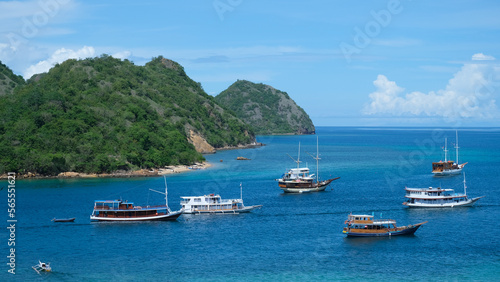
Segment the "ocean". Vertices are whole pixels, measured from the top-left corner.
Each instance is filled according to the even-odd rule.
[[[174,210],[180,209],[180,197],[215,193],[224,198],[239,198],[241,182],[245,205],[264,205],[261,209],[238,215],[183,215],[175,222],[111,223],[90,223],[94,200],[121,199],[140,205],[164,204],[164,197],[148,189],[164,190],[163,177],[132,178],[17,180],[15,186],[15,274],[8,273],[10,229],[0,232],[2,266],[1,281],[195,281],[365,281],[495,281],[500,277],[500,225],[496,221],[499,216],[500,154],[500,128],[462,128],[458,130],[460,163],[467,162],[465,169],[469,197],[485,196],[472,207],[441,209],[410,209],[403,206],[405,187],[441,187],[463,192],[463,175],[448,177],[434,177],[431,173],[431,162],[443,160],[444,137],[448,138],[449,159],[455,159],[455,129],[409,128],[317,127],[317,135],[299,136],[258,136],[256,140],[267,145],[253,149],[220,151],[205,158],[214,166],[208,169],[167,176],[169,206]],[[413,235],[388,238],[347,238],[341,231],[350,212],[395,219],[399,226],[429,221]],[[320,162],[319,179],[339,177],[324,193],[284,194],[275,182],[287,169],[296,167],[299,141],[301,166],[307,166],[316,174],[316,162],[308,153],[315,155],[317,136],[319,141]],[[9,226],[7,180],[3,180],[0,201],[5,227]],[[50,262],[53,272],[37,274],[31,267],[39,261]],[[50,220],[54,218],[76,217],[75,223],[55,223]],[[251,159],[247,161],[235,160],[239,156]]]

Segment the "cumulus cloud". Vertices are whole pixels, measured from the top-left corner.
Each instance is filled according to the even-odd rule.
[[[495,60],[495,58],[494,57],[489,55],[485,55],[482,53],[477,53],[472,56],[472,60]]]
[[[426,117],[442,117],[450,119],[471,118],[490,118],[500,116],[496,103],[495,98],[500,92],[500,66],[494,62],[483,62],[487,60],[495,60],[494,57],[476,53],[472,58],[473,62],[464,64],[461,69],[448,82],[445,89],[424,93],[417,91],[406,94],[404,89],[383,75],[379,75],[374,82],[376,91],[368,95],[371,101],[363,108],[363,113],[367,115],[417,116]]]
[[[46,72],[56,64],[61,63],[69,59],[82,59],[95,56],[95,50],[93,47],[85,46],[80,49],[75,51],[70,49],[62,48],[55,51],[51,56],[51,57],[46,60],[39,61],[38,63],[29,67],[24,71],[23,75],[25,79],[28,79],[35,74]]]

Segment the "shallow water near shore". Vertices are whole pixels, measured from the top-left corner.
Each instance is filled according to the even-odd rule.
[[[114,178],[21,180],[16,182],[16,275],[8,274],[8,231],[1,231],[2,281],[46,280],[63,281],[97,281],[115,279],[127,281],[218,281],[233,280],[244,281],[377,280],[459,281],[466,280],[493,281],[500,275],[500,227],[495,220],[499,216],[500,150],[500,129],[459,129],[460,162],[468,162],[465,168],[468,196],[486,196],[473,207],[446,209],[409,209],[404,207],[404,187],[441,187],[463,192],[463,176],[435,177],[431,174],[431,162],[443,159],[444,136],[448,138],[449,158],[456,159],[453,147],[455,130],[379,128],[318,127],[320,158],[320,179],[341,176],[324,193],[284,194],[274,180],[296,165],[288,154],[297,159],[298,144],[301,143],[301,166],[307,166],[316,174],[316,161],[305,152],[316,154],[316,136],[259,136],[256,140],[267,145],[253,149],[222,151],[205,157],[213,166],[208,169],[167,176],[169,205],[174,211],[180,208],[180,197],[216,193],[225,198],[240,198],[240,182],[243,187],[243,198],[246,205],[263,204],[262,208],[247,214],[231,215],[183,215],[175,222],[111,223],[91,223],[89,218],[94,200],[121,199],[140,205],[164,203],[164,197],[148,189],[164,190],[163,177],[118,179]],[[399,226],[429,221],[413,235],[389,238],[347,238],[341,232],[349,212],[370,214],[397,220]],[[53,272],[39,275],[31,268],[38,260],[51,263]],[[1,192],[0,206],[7,221],[7,192],[5,187]],[[50,220],[56,218],[76,217],[75,223],[55,223]],[[247,161],[235,160],[240,156],[251,159]]]

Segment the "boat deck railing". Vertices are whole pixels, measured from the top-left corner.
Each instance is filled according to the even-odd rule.
[[[372,224],[389,223],[396,223],[396,221],[392,219],[382,219],[364,220],[357,220],[351,219],[353,220],[350,220],[352,224]]]
[[[144,206],[146,207],[139,206],[135,206],[132,208],[127,209],[121,208],[114,208],[107,206],[98,206],[94,207],[94,210],[99,211],[126,211],[143,210],[156,209],[165,208],[168,206],[162,205],[156,205],[152,206]]]

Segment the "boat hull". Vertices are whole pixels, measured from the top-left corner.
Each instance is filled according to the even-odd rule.
[[[462,168],[459,169],[447,170],[436,172],[433,171],[434,176],[448,176],[461,174],[462,170]]]
[[[185,210],[184,213],[187,214],[232,214],[247,213],[255,209],[262,207],[262,205],[253,205],[255,206],[250,206],[239,209],[216,210]]]
[[[91,215],[90,217],[91,221],[113,221],[128,222],[149,221],[174,221],[184,212],[183,210],[179,210],[165,215],[166,214],[152,216],[136,217],[98,217]]]
[[[337,178],[330,179],[316,183],[310,183],[290,182],[280,181],[279,184],[280,189],[284,191],[286,193],[297,193],[318,192],[323,191],[335,180],[339,179],[341,177],[337,177]]]
[[[410,226],[406,227],[402,230],[394,231],[390,231],[379,233],[367,233],[344,231],[345,234],[349,237],[387,237],[392,236],[409,235],[413,235],[418,229],[422,224],[418,224],[410,227]]]
[[[76,218],[72,218],[58,219],[55,218],[51,221],[56,222],[74,222]]]
[[[461,174],[464,167],[467,163],[457,165],[450,161],[451,162],[443,162],[433,163],[433,168],[432,173],[436,176],[449,176]]]
[[[483,195],[483,197],[479,197],[471,199],[467,201],[456,203],[457,202],[453,203],[433,204],[415,203],[411,203],[405,202],[402,204],[411,208],[445,208],[462,207],[466,207],[473,206],[475,202],[484,197]]]

